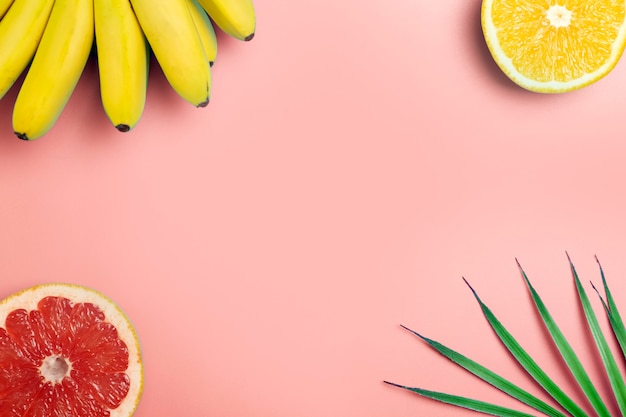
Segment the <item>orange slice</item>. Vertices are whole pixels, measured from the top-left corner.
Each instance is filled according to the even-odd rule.
[[[101,294],[91,289],[71,284],[45,284],[24,290],[0,301],[0,327],[0,353],[0,417],[57,417],[64,416],[87,417],[127,417],[133,414],[138,404],[143,388],[143,368],[137,336],[127,317],[116,304]]]
[[[626,0],[483,0],[481,14],[482,30],[489,49],[494,59],[503,72],[516,84],[531,91],[550,93],[566,92],[581,88],[599,80],[614,68],[622,54],[626,43]]]

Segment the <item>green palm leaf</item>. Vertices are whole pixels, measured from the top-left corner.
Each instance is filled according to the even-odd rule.
[[[553,319],[542,300],[530,282],[526,274],[518,261],[518,266],[534,301],[537,310],[540,314],[545,325],[569,369],[572,374],[600,417],[610,417],[610,413],[588,375],[573,349]]]
[[[586,413],[546,374],[495,316],[468,282],[464,279],[479,304],[485,318],[497,336],[513,357],[546,392],[571,415],[577,417],[587,417]],[[524,271],[518,261],[518,266],[538,312],[553,341],[557,347],[567,367],[576,380],[599,417],[612,417],[600,394],[589,377],[573,348],[566,339]],[[544,415],[552,417],[566,417],[563,413],[490,370],[461,354],[439,343],[403,326],[449,360],[510,396],[532,407]],[[568,255],[569,265],[575,282],[579,300],[584,312],[587,324],[595,342],[614,395],[622,415],[626,415],[626,386],[613,354],[599,325],[593,309],[576,271]],[[523,412],[478,400],[465,397],[401,385],[385,381],[389,384],[435,400],[490,415],[505,417],[526,417],[530,415]],[[626,329],[609,288],[601,265],[600,270],[606,301],[592,284],[601,301],[614,334],[626,359]]]
[[[419,388],[413,388],[400,385],[386,381],[384,381],[385,383],[414,392],[425,397],[453,405],[490,415],[502,417],[535,417],[529,414],[508,408],[469,398],[432,391],[426,390]]]
[[[431,347],[456,364],[467,370],[479,378],[512,397],[532,407],[546,415],[552,417],[566,417],[563,413],[531,394],[476,362],[461,354],[431,339],[427,338],[412,330],[404,326],[401,326],[412,333],[427,343]]]
[[[598,264],[607,301],[605,302],[603,298],[599,294],[596,288],[592,285],[600,297],[615,336],[622,350],[622,354],[626,357],[626,331],[625,327],[606,280],[603,269],[597,257],[595,258]]]
[[[572,273],[574,277],[581,304],[583,308],[588,324],[605,367],[606,372],[612,387],[616,399],[622,414],[626,414],[626,386],[620,372],[614,357],[603,334],[585,291],[580,281],[577,273],[571,261],[568,257]]]
[[[546,374],[536,362],[522,347],[510,333],[501,323],[487,306],[482,301],[475,290],[471,287],[469,283],[465,280],[479,304],[485,317],[492,328],[501,341],[517,361],[538,384],[553,398],[564,408],[571,414],[576,417],[587,417],[586,413]]]

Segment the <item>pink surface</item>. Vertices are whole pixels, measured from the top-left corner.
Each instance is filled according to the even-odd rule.
[[[537,359],[579,398],[547,343],[515,264],[517,256],[554,315],[603,387],[578,306],[564,251],[569,251],[589,291],[588,280],[600,281],[593,255],[599,255],[619,304],[626,310],[625,138],[626,70],[622,64],[594,86],[566,95],[548,96],[525,92],[509,82],[492,62],[480,34],[479,0],[314,2],[299,0],[256,0],[259,24],[256,38],[247,45],[221,36],[211,104],[205,109],[194,109],[174,95],[156,66],[151,71],[147,108],[138,128],[122,135],[110,126],[99,101],[95,63],[90,63],[62,118],[46,137],[28,144],[11,135],[11,111],[16,89],[0,102],[0,297],[39,282],[68,281],[93,286],[118,301],[136,324],[142,343],[146,369],[146,391],[136,416],[356,417],[463,416],[474,413],[446,406],[382,384],[386,380],[516,405],[502,395],[469,377],[398,326],[404,324],[456,349],[533,389],[493,336],[461,277],[465,276],[491,308]]]

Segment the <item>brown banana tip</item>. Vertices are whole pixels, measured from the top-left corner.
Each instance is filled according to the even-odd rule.
[[[130,126],[126,124],[119,124],[115,126],[116,129],[121,132],[127,132],[131,130]]]
[[[197,105],[198,108],[202,108],[207,107],[207,104],[208,106],[210,100],[209,99],[208,97],[207,100]]]
[[[245,40],[243,41],[250,41],[254,38],[255,34],[254,32],[243,39]]]
[[[17,137],[22,140],[27,141],[29,140],[28,136],[24,133],[14,132]]]
[[[209,61],[210,68],[211,67],[213,67],[214,63],[214,61]]]

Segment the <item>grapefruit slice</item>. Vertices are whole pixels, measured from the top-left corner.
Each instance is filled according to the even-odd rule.
[[[143,389],[143,366],[137,335],[127,317],[115,303],[95,290],[72,284],[43,284],[22,291],[0,301],[0,327],[0,353],[0,417],[129,417],[135,412]]]
[[[487,44],[493,58],[504,73],[519,86],[535,92],[559,93],[578,89],[600,80],[613,69],[622,55],[626,42],[626,0],[483,0],[481,12],[482,29]]]

